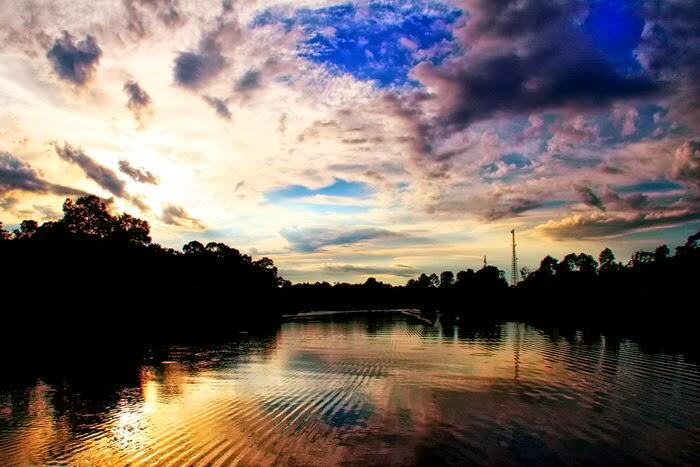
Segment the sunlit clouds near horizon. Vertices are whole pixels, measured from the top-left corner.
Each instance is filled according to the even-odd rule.
[[[189,240],[222,241],[253,255],[273,257],[283,277],[293,280],[359,281],[371,276],[398,284],[417,274],[480,267],[486,254],[488,261],[506,270],[510,260],[509,231],[518,231],[521,264],[535,268],[542,255],[583,251],[594,254],[609,245],[623,261],[635,250],[665,243],[675,246],[700,227],[700,17],[695,0],[559,0],[349,1],[243,1],[134,0],[66,1],[17,0],[0,4],[0,221],[11,228],[25,218],[43,221],[59,218],[63,199],[90,193],[112,200],[115,209],[149,220],[155,242],[178,248]]]

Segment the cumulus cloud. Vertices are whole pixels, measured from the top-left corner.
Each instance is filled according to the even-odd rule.
[[[135,118],[140,125],[144,124],[146,119],[152,115],[153,109],[152,101],[148,93],[136,81],[130,80],[124,84],[123,88],[128,97],[127,106],[132,112]]]
[[[152,173],[142,168],[137,168],[132,166],[128,161],[124,160],[119,160],[119,167],[120,171],[136,181],[142,183],[155,185],[159,185],[159,179]]]
[[[226,120],[231,120],[232,116],[227,104],[227,101],[222,99],[204,95],[206,96],[202,96],[203,100],[211,107],[214,109],[218,116]]]
[[[294,250],[304,252],[312,252],[327,246],[352,244],[371,240],[384,239],[391,239],[402,238],[401,234],[384,229],[371,228],[353,229],[344,231],[340,230],[317,228],[309,228],[307,229],[285,229],[280,232],[283,237],[289,242]]]
[[[44,180],[39,172],[31,167],[28,163],[7,152],[0,151],[0,194],[4,194],[14,190],[45,194],[51,194],[71,196],[72,195],[80,196],[86,194],[85,192],[59,184],[55,184]]]
[[[596,208],[604,212],[607,210],[601,198],[596,195],[590,187],[582,186],[577,186],[575,189],[578,197],[581,202],[588,206]]]
[[[171,204],[167,204],[163,209],[161,216],[162,221],[167,224],[197,230],[203,230],[204,228],[203,224],[197,219],[190,216],[185,209],[179,206]]]
[[[82,149],[74,147],[65,142],[62,147],[55,143],[54,148],[57,155],[62,159],[81,168],[87,177],[91,179],[104,189],[118,197],[123,198],[129,197],[125,190],[125,182],[120,179],[114,171],[101,165],[84,153]]]
[[[78,42],[74,42],[73,36],[65,30],[62,36],[55,40],[54,44],[48,51],[46,55],[54,70],[60,78],[77,86],[84,86],[91,80],[96,72],[100,59],[102,55],[102,51],[93,36],[88,35],[82,40]]]
[[[672,173],[677,180],[684,181],[700,187],[700,141],[691,140],[693,141],[687,141],[676,150],[673,164]]]

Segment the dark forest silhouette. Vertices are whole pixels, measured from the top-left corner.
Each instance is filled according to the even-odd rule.
[[[152,243],[148,222],[125,214],[112,214],[103,200],[92,195],[64,202],[62,219],[41,224],[26,219],[11,233],[0,228],[0,255],[3,272],[4,321],[38,332],[75,325],[76,316],[82,328],[151,333],[176,329],[191,333],[200,330],[225,332],[232,327],[274,321],[283,313],[314,310],[416,307],[428,313],[439,309],[446,317],[479,319],[490,318],[581,320],[640,317],[651,310],[654,318],[685,318],[694,307],[696,273],[700,264],[700,231],[672,254],[665,244],[652,251],[637,251],[626,265],[617,261],[611,249],[602,250],[597,261],[591,255],[572,253],[559,260],[547,255],[536,271],[521,270],[522,280],[516,287],[509,287],[502,271],[494,266],[437,274],[423,274],[399,287],[370,278],[361,284],[316,282],[293,284],[280,276],[271,258],[256,259],[222,243],[190,241],[179,251]]]

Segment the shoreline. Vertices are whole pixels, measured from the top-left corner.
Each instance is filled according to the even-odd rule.
[[[415,308],[395,308],[391,309],[377,309],[355,310],[329,310],[304,312],[293,314],[285,314],[281,315],[281,318],[287,320],[301,319],[341,315],[353,314],[392,313],[399,314],[433,325],[432,321],[424,317],[419,309]]]

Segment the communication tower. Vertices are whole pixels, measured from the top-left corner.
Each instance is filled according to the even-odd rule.
[[[511,230],[512,238],[512,260],[511,281],[511,285],[514,286],[518,283],[518,277],[517,258],[516,251],[515,230],[513,229]]]

